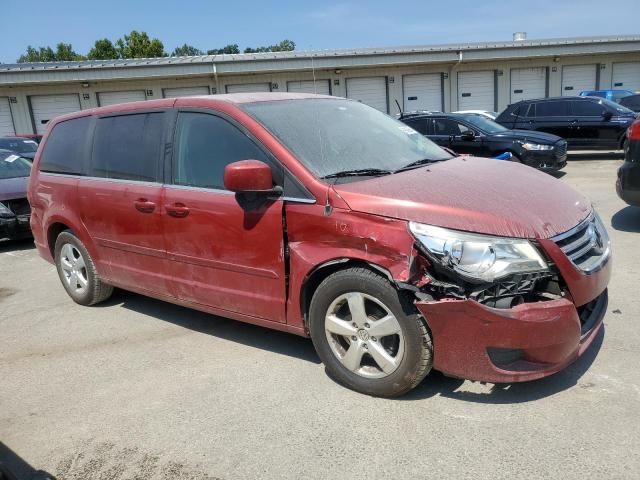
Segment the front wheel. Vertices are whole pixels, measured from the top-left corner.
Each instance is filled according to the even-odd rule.
[[[391,397],[402,395],[418,385],[430,371],[432,364],[432,342],[426,326],[412,304],[385,279],[373,272],[363,268],[351,268],[334,273],[325,279],[316,290],[310,306],[310,327],[313,343],[330,376],[342,384],[356,391],[374,396]]]

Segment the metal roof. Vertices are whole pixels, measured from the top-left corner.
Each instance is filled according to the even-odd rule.
[[[205,63],[222,63],[252,61],[346,57],[350,56],[442,52],[450,52],[505,49],[510,48],[543,47],[602,44],[614,44],[624,42],[640,42],[640,35],[619,35],[614,36],[579,37],[515,41],[502,41],[469,43],[369,48],[363,48],[324,50],[307,50],[284,52],[272,52],[241,54],[208,55],[194,56],[104,60],[97,60],[0,64],[0,72],[19,71],[43,71],[71,69],[91,69],[148,66],[183,65]]]

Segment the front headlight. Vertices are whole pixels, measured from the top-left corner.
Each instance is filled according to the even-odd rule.
[[[546,151],[553,150],[554,146],[552,145],[545,145],[533,143],[525,142],[527,143],[522,143],[522,147],[527,150],[534,151]]]
[[[409,222],[409,229],[414,236],[426,250],[430,257],[446,268],[455,272],[466,279],[472,281],[493,282],[499,279],[512,274],[543,271],[548,269],[547,264],[533,244],[529,240],[489,236],[456,231],[424,224]]]

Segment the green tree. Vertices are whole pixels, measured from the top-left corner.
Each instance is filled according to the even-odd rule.
[[[83,60],[87,57],[77,54],[74,50],[71,44],[66,44],[62,42],[57,44],[56,48],[55,57],[56,61],[68,61]]]
[[[77,54],[73,49],[72,44],[66,44],[61,42],[57,44],[55,52],[50,46],[35,48],[29,45],[25,54],[21,55],[18,60],[18,63],[39,62],[67,61],[80,60],[85,58],[81,55]]]
[[[208,56],[209,55],[226,54],[239,54],[240,52],[239,46],[236,44],[229,44],[224,47],[219,49],[212,49],[207,51]]]
[[[295,42],[286,39],[275,45],[265,46],[254,48],[249,47],[245,48],[244,53],[253,53],[272,52],[291,51],[295,50]]]
[[[175,57],[180,56],[191,56],[204,55],[204,52],[197,48],[192,46],[185,43],[184,45],[175,48],[171,55]]]
[[[117,40],[116,45],[120,58],[151,58],[167,56],[162,42],[158,39],[150,39],[146,32],[139,32],[134,30],[128,35],[124,35],[124,37]]]
[[[114,45],[111,40],[105,38],[95,41],[94,47],[90,50],[88,54],[88,58],[94,60],[102,60],[115,59],[119,58],[119,53]]]

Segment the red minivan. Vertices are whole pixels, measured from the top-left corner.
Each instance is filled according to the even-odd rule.
[[[366,105],[341,98],[300,94],[257,93],[157,100],[86,110],[52,120],[36,157],[29,187],[32,228],[39,254],[56,265],[63,286],[74,301],[86,306],[102,302],[116,287],[223,316],[309,337],[332,377],[353,390],[377,396],[398,396],[418,385],[432,368],[456,377],[493,382],[515,382],[541,378],[563,369],[584,352],[599,331],[606,310],[612,251],[605,227],[588,200],[558,180],[523,165],[480,158],[452,156],[409,127]]]

